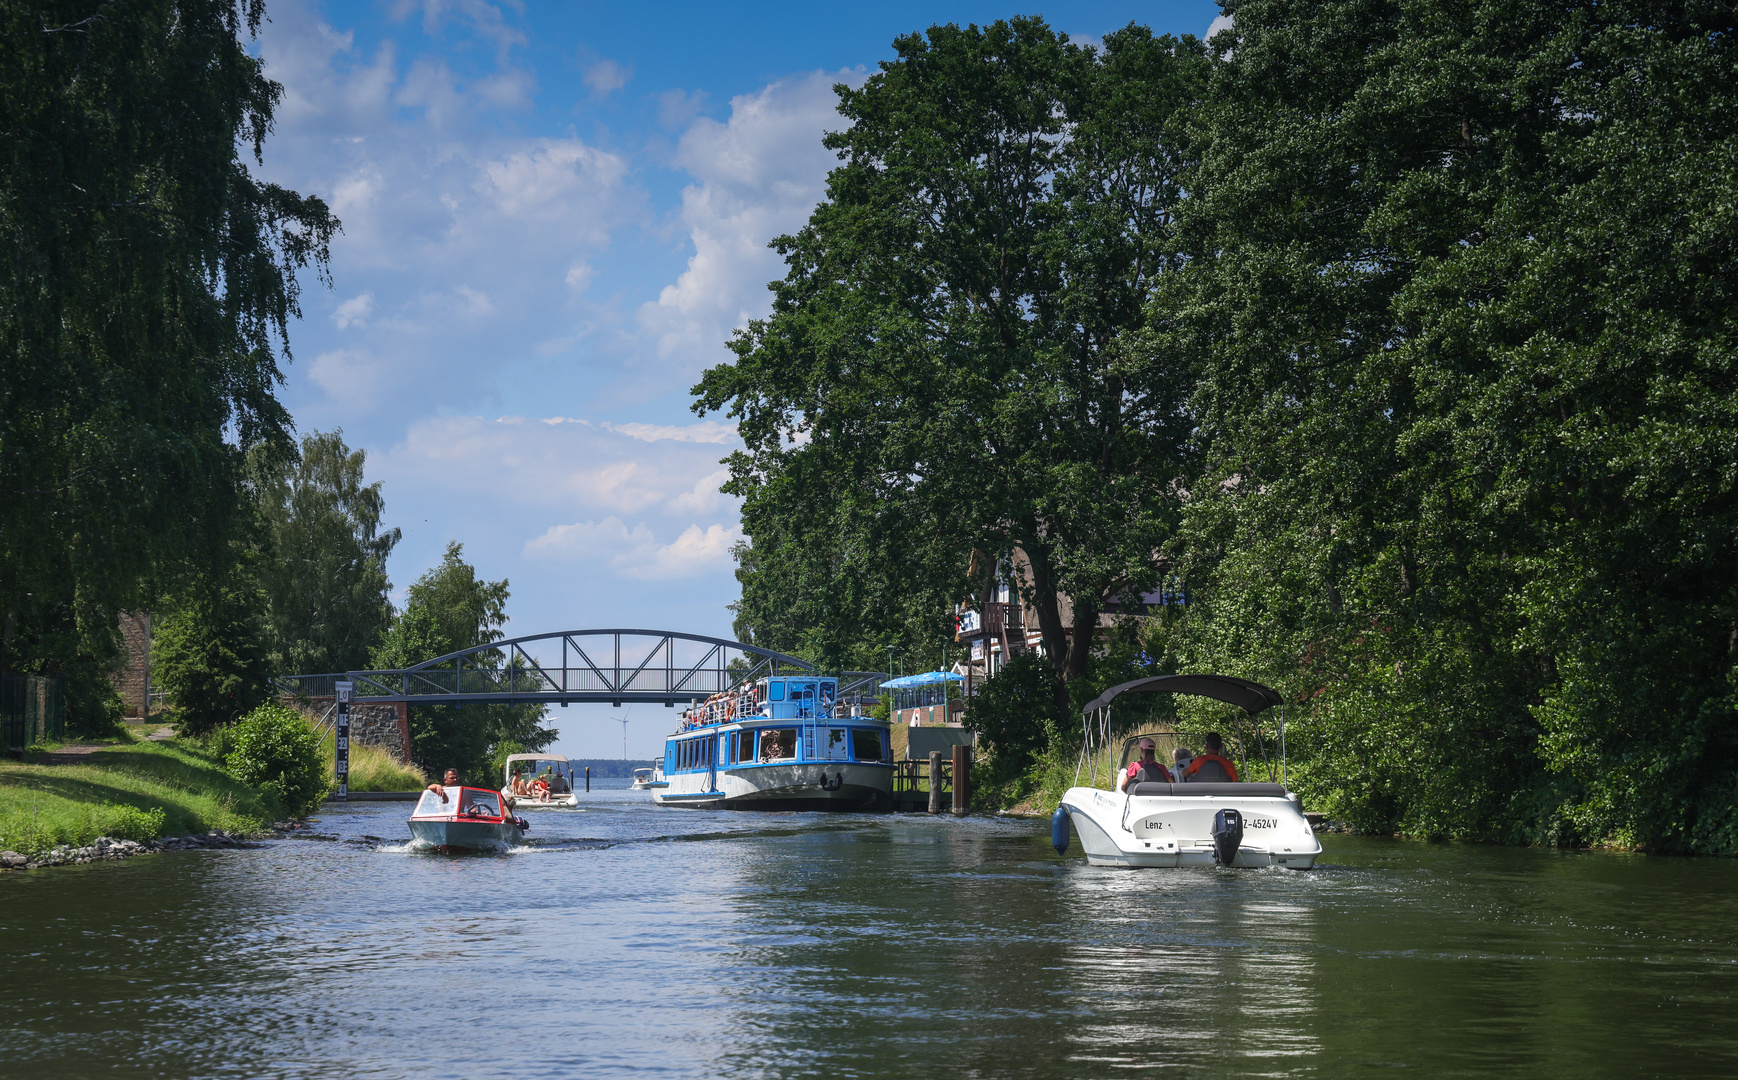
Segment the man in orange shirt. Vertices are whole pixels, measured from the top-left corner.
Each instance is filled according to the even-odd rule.
[[[1208,733],[1203,738],[1204,752],[1194,757],[1180,779],[1184,782],[1240,782],[1235,766],[1223,754],[1222,737],[1217,733]]]

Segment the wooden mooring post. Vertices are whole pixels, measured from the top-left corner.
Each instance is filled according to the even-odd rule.
[[[965,816],[969,811],[969,792],[970,746],[963,744],[957,744],[952,747],[952,813],[957,816]]]
[[[591,770],[589,765],[585,767],[585,790],[588,794],[591,790]]]
[[[941,751],[930,751],[929,758],[928,785],[928,813],[933,814],[941,813]]]

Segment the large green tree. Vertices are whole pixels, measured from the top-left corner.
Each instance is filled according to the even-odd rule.
[[[859,88],[838,87],[843,129],[825,138],[842,160],[805,228],[775,241],[790,270],[773,288],[773,312],[734,338],[735,362],[707,371],[697,388],[696,411],[729,410],[747,446],[731,458],[727,490],[742,496],[746,552],[739,627],[772,644],[802,643],[827,663],[866,628],[883,638],[925,628],[910,602],[929,609],[929,632],[940,638],[948,600],[979,584],[966,580],[973,549],[986,569],[1017,546],[1031,559],[1022,588],[1034,610],[1058,684],[1083,672],[1098,613],[1123,596],[1149,588],[1163,571],[1155,555],[1176,528],[1187,425],[1180,407],[1188,386],[1180,368],[1123,351],[1122,336],[1142,326],[1155,285],[1173,265],[1165,253],[1184,159],[1178,121],[1202,90],[1208,60],[1195,39],[1157,38],[1135,25],[1107,36],[1101,49],[1077,45],[1033,17],[980,27],[937,26],[895,41],[897,55]],[[1060,595],[1072,597],[1072,625],[1065,625]]]
[[[243,40],[264,18],[261,0],[41,0],[0,7],[0,463],[0,666],[55,671],[113,649],[114,612],[149,603],[155,585],[187,569],[227,558],[246,504],[239,498],[243,452],[262,443],[288,449],[288,418],[274,395],[289,320],[297,314],[297,271],[323,265],[336,222],[322,202],[253,178],[242,154],[259,159],[281,92]]]
[[[1738,505],[1738,54],[1730,4],[1237,1],[1201,115],[1201,165],[1188,176],[1179,240],[1187,263],[1155,304],[1148,348],[1199,363],[1194,405],[1210,466],[1192,488],[1184,557],[1193,587],[1189,655],[1199,662],[1274,679],[1309,704],[1298,731],[1312,791],[1372,827],[1500,838],[1601,838],[1668,847],[1738,849]]]
[[[250,456],[250,474],[269,555],[258,564],[260,581],[268,606],[270,664],[277,674],[341,672],[363,668],[393,619],[385,562],[402,535],[398,528],[381,529],[384,504],[379,483],[364,483],[365,451],[347,448],[340,431],[304,435],[296,460],[286,463],[262,450]]]
[[[406,603],[372,657],[375,669],[404,669],[447,654],[498,641],[507,618],[508,580],[485,581],[464,561],[461,543],[450,542],[441,562],[408,587]],[[556,739],[557,731],[542,726],[543,706],[507,704],[450,706],[417,704],[411,710],[412,760],[434,774],[455,767],[473,784],[498,773],[506,753],[541,751]],[[468,656],[462,677],[452,665],[430,671],[428,677],[437,680],[445,673],[464,678],[467,691],[491,691],[512,677],[526,678],[521,665],[507,660],[502,650],[490,649]]]

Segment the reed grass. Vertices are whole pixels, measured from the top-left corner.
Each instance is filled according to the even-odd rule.
[[[388,751],[379,747],[360,745],[352,738],[349,754],[349,790],[357,792],[395,792],[423,790],[429,782],[423,770],[417,766],[401,763]],[[335,731],[327,729],[321,743],[321,752],[328,774],[332,775],[334,770],[336,738]],[[313,726],[317,725],[319,719],[304,712],[303,717]]]
[[[0,761],[0,848],[33,856],[60,844],[84,846],[100,836],[139,840],[220,830],[246,833],[260,830],[286,813],[271,794],[245,786],[225,772],[216,757],[188,741],[120,743],[90,755],[85,763],[62,765]]]

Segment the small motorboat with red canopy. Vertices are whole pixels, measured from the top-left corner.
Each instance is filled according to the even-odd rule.
[[[511,807],[506,805],[500,792],[484,788],[446,786],[440,791],[431,789],[424,792],[408,822],[411,833],[416,840],[444,849],[502,850],[523,841],[526,822],[513,816]]]

